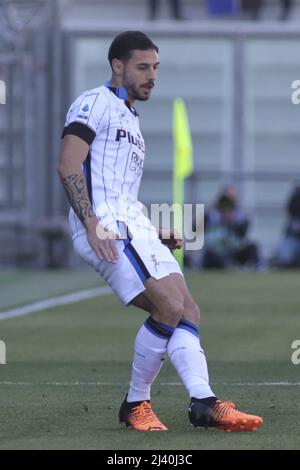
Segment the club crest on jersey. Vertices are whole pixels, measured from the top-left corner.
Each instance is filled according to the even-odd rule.
[[[143,159],[138,156],[135,152],[133,152],[131,158],[130,164],[129,166],[130,170],[135,172],[137,176],[140,176],[142,174],[143,170],[143,163],[144,165]]]
[[[137,148],[143,152],[144,154],[145,150],[144,144],[143,140],[139,139],[138,137],[134,137],[130,132],[125,130],[126,129],[117,129],[116,137],[116,141],[119,141],[124,138],[127,139],[130,144],[137,146]]]
[[[89,110],[89,106],[87,103],[82,109],[83,112],[88,112]]]

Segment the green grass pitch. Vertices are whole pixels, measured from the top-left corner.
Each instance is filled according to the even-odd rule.
[[[169,433],[139,433],[120,426],[117,417],[119,406],[127,390],[135,333],[146,316],[141,310],[123,307],[113,294],[17,318],[0,321],[0,339],[7,343],[7,365],[0,365],[0,400],[1,406],[0,449],[172,449],[176,450],[211,449],[299,449],[300,383],[300,365],[293,365],[291,361],[293,340],[300,339],[299,273],[295,272],[258,273],[187,273],[187,282],[202,311],[201,341],[207,356],[212,385],[218,397],[236,402],[240,409],[262,415],[266,424],[256,433],[227,433],[213,429],[196,429],[189,425],[187,414],[188,396],[168,360],[153,387],[152,400],[154,409],[169,428]],[[98,276],[92,272],[2,272],[0,274],[0,310],[64,293],[97,286]]]

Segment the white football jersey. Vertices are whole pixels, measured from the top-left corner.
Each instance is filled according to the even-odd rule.
[[[126,223],[131,232],[133,237],[139,236],[141,230],[151,232],[153,237],[157,237],[156,231],[142,212],[142,204],[138,202],[138,192],[143,171],[145,152],[145,144],[139,128],[139,120],[137,112],[123,99],[124,89],[114,89],[107,85],[96,88],[85,92],[74,101],[69,110],[66,119],[64,135],[73,134],[83,138],[89,145],[89,152],[83,166],[83,170],[86,180],[89,196],[93,209],[101,224],[119,234],[117,221],[122,221]],[[84,228],[72,208],[69,216],[77,218],[78,227]]]

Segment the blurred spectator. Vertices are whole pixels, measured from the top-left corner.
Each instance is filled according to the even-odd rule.
[[[264,0],[242,0],[241,5],[241,9],[245,12],[249,12],[253,19],[258,19],[262,8],[264,4]],[[279,0],[279,3],[281,7],[280,19],[282,20],[286,20],[289,16],[290,11],[293,5],[293,0]]]
[[[284,236],[280,243],[270,265],[285,268],[300,267],[300,186],[296,186],[293,191],[288,201],[287,207],[288,221]]]
[[[246,12],[250,14],[253,19],[258,19],[261,9],[261,8],[263,4],[263,0],[242,0],[241,3],[241,8],[243,12]]]
[[[281,10],[281,19],[284,20],[288,19],[292,6],[293,8],[294,1],[292,0],[281,0],[281,2],[280,2],[282,7]]]
[[[179,20],[183,19],[182,13],[182,9],[181,0],[168,0],[172,14],[173,18],[177,20]],[[149,16],[151,20],[153,20],[157,18],[158,8],[159,8],[160,0],[148,0],[149,12]]]
[[[233,186],[228,186],[222,192],[218,198],[214,206],[205,216],[205,239],[202,264],[204,269],[215,268],[224,269],[232,267],[236,267],[245,266],[255,268],[259,268],[259,257],[257,245],[249,240],[247,234],[249,228],[250,222],[247,216],[240,210],[236,191]]]

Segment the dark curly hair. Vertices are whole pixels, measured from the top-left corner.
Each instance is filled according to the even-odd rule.
[[[112,64],[112,59],[116,58],[123,61],[127,61],[130,57],[133,50],[149,50],[154,49],[157,53],[159,50],[158,48],[147,35],[142,32],[138,31],[126,31],[116,36],[110,46],[108,53],[108,59],[111,66]]]

